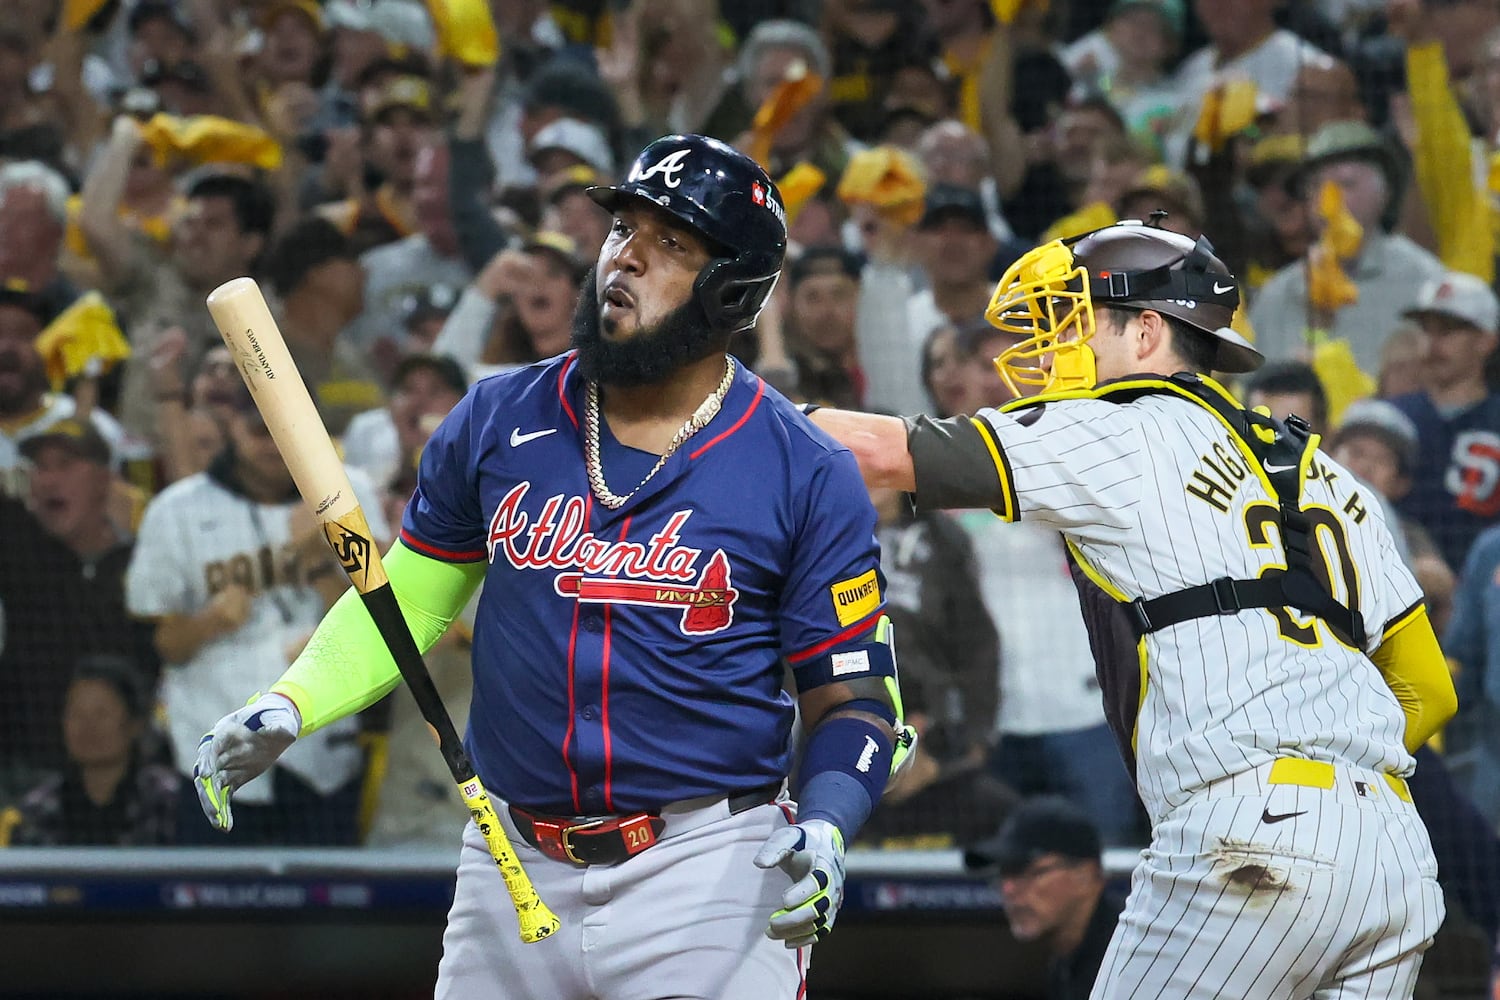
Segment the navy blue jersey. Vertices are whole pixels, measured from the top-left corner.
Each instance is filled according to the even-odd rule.
[[[1426,528],[1451,568],[1459,570],[1474,539],[1500,515],[1500,395],[1493,395],[1451,417],[1442,416],[1425,393],[1412,393],[1391,400],[1417,425],[1419,448],[1410,491],[1397,505],[1399,510]]]
[[[438,429],[422,454],[418,489],[406,511],[401,538],[418,552],[449,561],[489,561],[473,636],[474,691],[466,743],[480,776],[495,795],[525,807],[564,815],[635,811],[695,796],[749,789],[786,775],[794,708],[783,688],[786,663],[811,666],[871,631],[884,604],[874,515],[854,458],[754,374],[740,369],[718,415],[671,456],[660,471],[617,511],[595,501],[587,482],[582,421],[584,386],[570,354],[478,382]],[[601,419],[603,469],[612,491],[624,495],[647,474],[658,457],[618,443]]]

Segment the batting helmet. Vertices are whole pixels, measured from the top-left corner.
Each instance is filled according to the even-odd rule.
[[[1029,337],[996,360],[1002,376],[1018,392],[1017,384],[1046,388],[1091,387],[1094,381],[1093,352],[1087,345],[1095,330],[1094,307],[1101,305],[1157,312],[1215,339],[1217,348],[1213,362],[1214,371],[1245,372],[1257,369],[1265,358],[1230,325],[1240,301],[1238,283],[1206,238],[1193,239],[1132,220],[1119,223],[1064,241],[1054,241],[1025,254],[1001,279],[985,316],[1000,330]],[[1037,358],[1051,354],[1051,365],[1039,366]]]
[[[635,160],[623,182],[614,186],[597,186],[586,189],[592,200],[613,213],[629,198],[639,198],[661,207],[707,240],[715,257],[700,273],[693,286],[713,328],[733,333],[752,327],[781,273],[787,241],[786,212],[777,188],[763,169],[746,155],[718,140],[700,135],[670,135],[651,142]]]

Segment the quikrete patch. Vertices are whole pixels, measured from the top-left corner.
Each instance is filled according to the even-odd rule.
[[[878,608],[881,600],[876,572],[872,569],[855,578],[833,584],[831,591],[837,617],[841,625],[847,626],[869,615]]]

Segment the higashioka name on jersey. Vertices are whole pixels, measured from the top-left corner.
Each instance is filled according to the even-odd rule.
[[[722,548],[715,550],[700,570],[701,549],[681,544],[681,534],[693,513],[689,509],[673,513],[662,528],[643,542],[601,540],[586,528],[587,506],[584,497],[558,494],[548,498],[534,522],[521,506],[531,484],[528,480],[513,487],[498,504],[490,522],[486,543],[490,563],[500,554],[516,570],[558,570],[553,579],[555,593],[583,602],[683,608],[680,630],[688,636],[717,633],[731,625],[738,592],[731,586],[729,561]]]

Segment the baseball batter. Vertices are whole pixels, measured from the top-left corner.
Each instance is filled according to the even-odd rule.
[[[869,479],[913,491],[923,507],[989,507],[1006,520],[1025,518],[1061,531],[1069,546],[1109,718],[1153,822],[1153,841],[1134,873],[1130,898],[1094,988],[1093,997],[1409,997],[1423,953],[1444,914],[1430,842],[1403,779],[1414,769],[1412,754],[1455,710],[1454,691],[1414,580],[1396,555],[1375,496],[1323,453],[1298,420],[1281,424],[1241,407],[1204,372],[1253,370],[1263,358],[1227,326],[1238,301],[1237,283],[1207,245],[1138,223],[1125,223],[1031,251],[1002,278],[987,315],[996,326],[1028,337],[996,360],[1007,381],[1044,388],[1043,395],[969,417],[901,419],[818,410],[815,421],[854,448]]]
[[[779,192],[758,165],[728,146],[702,136],[668,136],[646,147],[620,186],[590,190],[614,220],[575,316],[575,352],[478,382],[424,448],[417,490],[385,566],[420,645],[428,649],[483,580],[474,632],[474,692],[465,744],[540,895],[563,921],[560,932],[523,946],[500,875],[474,825],[467,827],[436,993],[443,998],[800,998],[811,945],[832,927],[842,898],[844,846],[868,816],[911,738],[900,720],[872,510],[854,458],[725,352],[731,335],[753,324],[781,271],[787,231]],[[398,674],[352,595],[332,610],[302,656],[266,696],[221,721],[200,749],[198,785],[206,812],[221,828],[232,821],[227,795],[292,741],[370,703],[394,686]],[[791,666],[803,728],[794,804],[785,793],[795,706],[783,689],[784,663]]]

